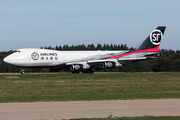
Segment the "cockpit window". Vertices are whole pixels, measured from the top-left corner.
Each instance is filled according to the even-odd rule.
[[[19,50],[15,50],[17,51],[13,51],[16,52],[21,52]]]

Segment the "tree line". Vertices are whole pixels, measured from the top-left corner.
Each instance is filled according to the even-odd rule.
[[[163,55],[161,56],[157,59],[151,59],[142,61],[124,66],[112,69],[99,70],[101,71],[99,72],[169,72],[180,71],[180,51],[178,50],[172,50],[162,49],[160,50],[164,51]],[[125,44],[120,44],[116,45],[110,44],[103,44],[105,45],[97,44],[96,46],[93,44],[86,45],[82,44],[83,45],[75,45],[77,46],[71,45],[72,46],[67,45],[51,47],[52,46],[39,47],[42,49],[49,49],[62,51],[75,50],[131,50],[135,48],[131,47],[130,48]],[[0,73],[4,73],[13,72],[18,73],[20,72],[20,68],[4,63],[3,60],[6,56],[14,52],[13,50],[5,52],[0,52]],[[46,72],[49,70],[47,69],[26,69],[26,72]],[[60,70],[60,72],[66,72],[71,70]]]
[[[67,45],[53,47],[49,46],[41,47],[41,49],[48,49],[64,51],[69,50],[67,51],[76,50],[124,50],[133,49],[133,47],[129,48],[128,47],[126,44],[120,44],[122,45],[118,44],[119,45],[113,44],[115,45],[111,44],[110,45],[108,44],[103,44],[105,45],[97,44],[96,46],[93,44],[88,44],[87,46],[83,44],[81,45],[75,45],[77,46],[72,45],[70,46],[66,44]]]

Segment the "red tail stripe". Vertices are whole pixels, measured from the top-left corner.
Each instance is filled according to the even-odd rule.
[[[158,45],[158,46],[154,48],[148,49],[137,51],[130,52],[119,55],[108,58],[105,59],[113,59],[117,58],[128,55],[136,53],[150,52],[161,52],[161,50],[158,50],[160,45]]]

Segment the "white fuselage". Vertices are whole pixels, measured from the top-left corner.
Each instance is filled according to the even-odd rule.
[[[5,58],[4,59],[5,62],[10,64],[13,65],[21,67],[51,67],[56,66],[60,64],[71,62],[74,62],[79,61],[77,62],[83,61],[81,62],[92,60],[98,60],[115,55],[123,54],[124,53],[128,51],[59,51],[55,50],[39,49],[18,49],[17,51],[10,55]]]

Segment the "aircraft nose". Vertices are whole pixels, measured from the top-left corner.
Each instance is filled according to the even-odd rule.
[[[9,64],[14,64],[15,62],[14,58],[13,60],[11,56],[8,56],[4,58],[3,61]]]
[[[8,56],[4,58],[3,61],[7,63],[10,63],[10,60]]]

